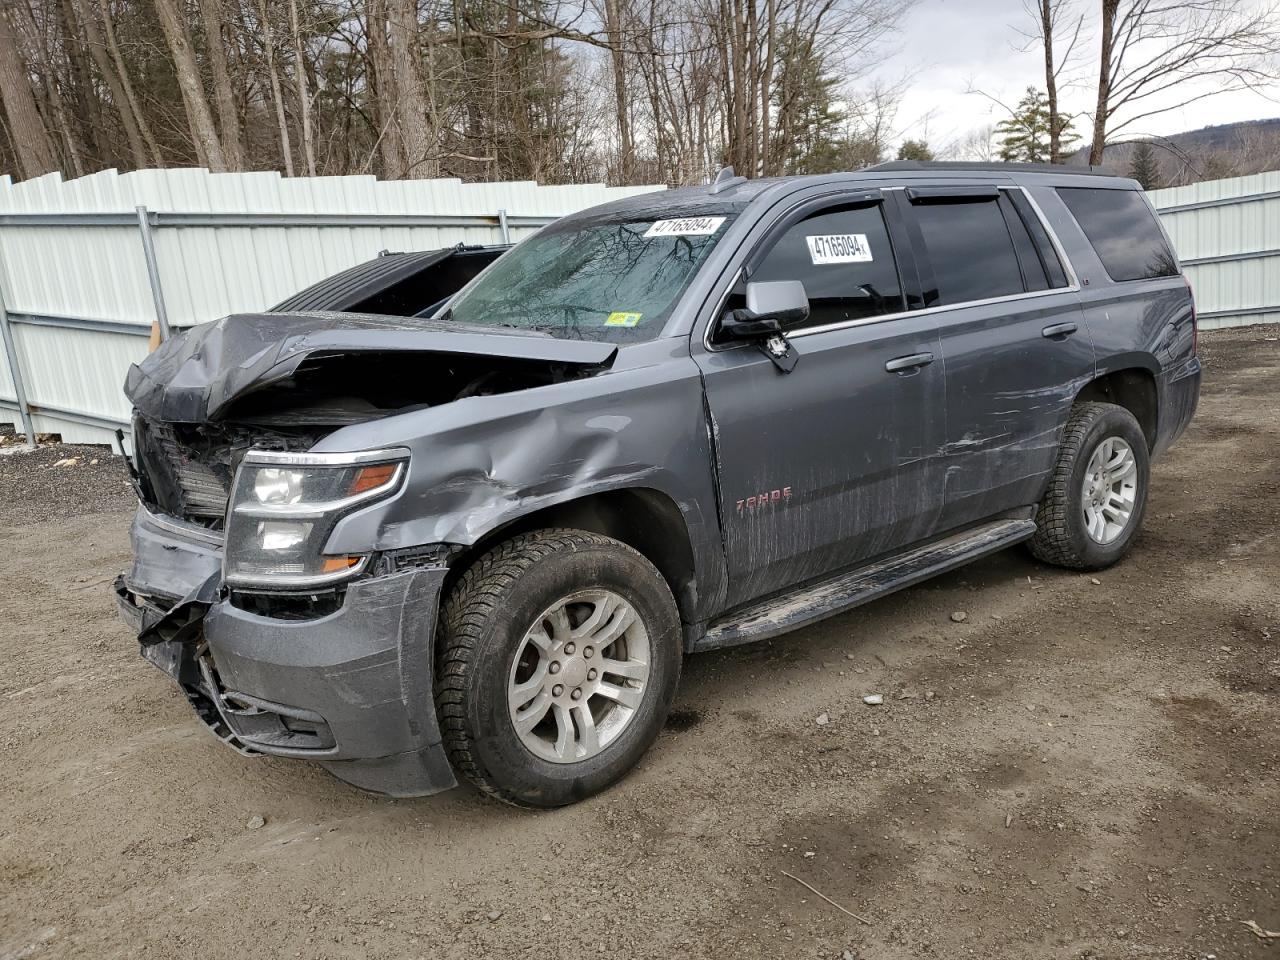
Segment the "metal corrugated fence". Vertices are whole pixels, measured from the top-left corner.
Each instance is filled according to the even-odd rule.
[[[1208,328],[1280,321],[1280,171],[1155,191],[1150,194],[1170,235],[1196,295],[1201,327]]]
[[[18,183],[0,176],[0,315],[11,350],[0,351],[0,420],[21,427],[17,390],[6,357],[15,354],[36,431],[60,433],[67,442],[109,443],[117,427],[126,427],[130,409],[121,389],[128,366],[146,356],[152,322],[179,328],[235,313],[260,310],[323,278],[376,256],[380,250],[430,250],[457,244],[514,241],[558,217],[599,203],[663,187],[545,186],[530,182],[466,184],[456,180],[380,181],[372,177],[284,178],[276,173],[215,174],[195,169],[101,173],[65,182],[56,174]]]
[[[61,433],[68,442],[109,442],[117,426],[127,426],[129,408],[120,388],[129,365],[145,356],[151,324],[158,319],[180,328],[240,311],[257,311],[324,277],[373,257],[381,250],[429,250],[461,242],[492,243],[519,238],[554,218],[601,202],[662,187],[542,186],[534,183],[464,184],[456,180],[382,182],[372,177],[284,178],[275,173],[214,174],[197,169],[101,173],[67,182],[55,174],[16,184],[0,176],[0,316],[9,318],[1,330],[16,355],[37,431]],[[1204,328],[1280,321],[1280,171],[1159,191],[1151,193],[1193,284]],[[16,385],[0,350],[0,422],[19,422]],[[150,271],[145,240],[154,248]]]

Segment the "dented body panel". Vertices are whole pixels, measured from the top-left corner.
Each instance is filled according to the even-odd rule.
[[[942,351],[935,318],[924,316],[893,324],[859,326],[792,339],[800,361],[795,374],[780,378],[771,362],[755,350],[734,349],[709,351],[700,355],[715,438],[725,519],[725,547],[730,605],[743,603],[933,535],[943,508],[943,469],[945,434],[943,363],[934,362],[908,375],[886,374],[885,364],[896,356]]]
[[[1194,412],[1200,381],[1191,298],[1181,277],[1114,283],[1055,189],[1061,182],[1132,191],[1132,182],[1079,174],[984,170],[939,171],[894,166],[855,174],[759,181],[630,198],[577,216],[594,225],[606,217],[659,218],[672,209],[724,214],[724,230],[652,337],[627,337],[632,315],[619,303],[617,340],[457,324],[437,308],[500,252],[456,251],[367,265],[292,298],[277,312],[230,317],[175,338],[130,372],[126,388],[137,410],[140,509],[133,528],[134,564],[115,587],[123,616],[138,630],[145,656],[179,682],[206,725],[241,752],[313,759],[358,786],[396,795],[428,794],[453,785],[432,702],[436,617],[453,576],[493,543],[529,526],[583,524],[646,549],[673,588],[690,650],[747,642],[846,608],[1030,535],[1072,405],[1081,397],[1150,389],[1150,409],[1135,410],[1157,454],[1177,439]],[[323,556],[354,559],[351,577],[314,590],[250,590],[223,582],[226,500],[246,454],[261,451],[332,459],[390,450],[402,465],[386,495],[344,511],[326,535]],[[785,363],[758,343],[718,340],[718,323],[787,224],[847,207],[883,209],[902,308],[788,331]],[[1065,271],[1057,286],[979,302],[941,303],[912,204],[996,194],[1025,198]],[[824,255],[864,256],[866,237],[825,237]],[[344,312],[395,303],[401,316]],[[618,509],[642,511],[630,524],[618,521]]]
[[[1011,504],[1031,504],[1040,501],[1056,461],[1060,436],[1079,390],[1095,376],[1095,353],[1076,294],[1067,292],[1039,297],[1010,312],[1006,304],[958,308],[940,317],[942,350],[946,365],[945,509],[941,520],[945,530],[978,521]],[[1043,330],[1070,323],[1078,328],[1072,337],[1060,339],[1043,336]]]
[[[515,360],[553,362],[596,367],[609,363],[617,350],[612,344],[574,342],[529,334],[458,330],[458,326],[426,319],[321,312],[309,313],[236,315],[197,327],[163,345],[142,364],[131,367],[124,388],[138,412],[165,423],[200,423],[219,419],[233,402],[255,391],[289,379],[311,358],[358,354],[417,354],[435,357],[478,354]]]

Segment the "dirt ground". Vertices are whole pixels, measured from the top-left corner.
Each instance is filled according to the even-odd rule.
[[[56,448],[0,461],[0,957],[376,957],[843,958],[1280,958],[1280,940],[1264,943],[1242,921],[1280,931],[1280,332],[1258,328],[1202,336],[1207,376],[1201,411],[1187,437],[1157,464],[1145,528],[1127,561],[1094,577],[1044,568],[1016,549],[770,644],[690,658],[671,724],[637,771],[608,793],[559,812],[529,813],[498,805],[465,788],[425,800],[391,801],[363,794],[304,763],[239,757],[206,734],[170,681],[141,660],[107,593],[111,577],[128,563],[129,498],[119,464],[105,450]],[[868,922],[854,919],[791,878],[799,878]],[[862,704],[866,693],[883,693],[883,707]]]

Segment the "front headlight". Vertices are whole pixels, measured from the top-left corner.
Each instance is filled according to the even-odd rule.
[[[349,454],[287,453],[271,451],[250,451],[240,464],[232,490],[226,526],[224,579],[230,586],[254,586],[284,589],[320,586],[345,579],[363,570],[368,555],[325,556],[322,551],[337,522],[354,510],[393,495],[403,484],[409,453],[400,448]]]

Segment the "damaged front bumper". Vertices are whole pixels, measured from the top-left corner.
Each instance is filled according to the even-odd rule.
[[[457,784],[441,741],[432,694],[434,629],[446,567],[422,566],[351,582],[336,610],[312,619],[286,619],[261,615],[236,607],[220,588],[221,552],[216,536],[192,525],[157,516],[141,508],[133,524],[134,568],[116,580],[116,594],[122,617],[138,632],[142,655],[176,680],[204,723],[223,741],[241,752],[314,760],[351,785],[393,796],[418,796],[439,792]]]

